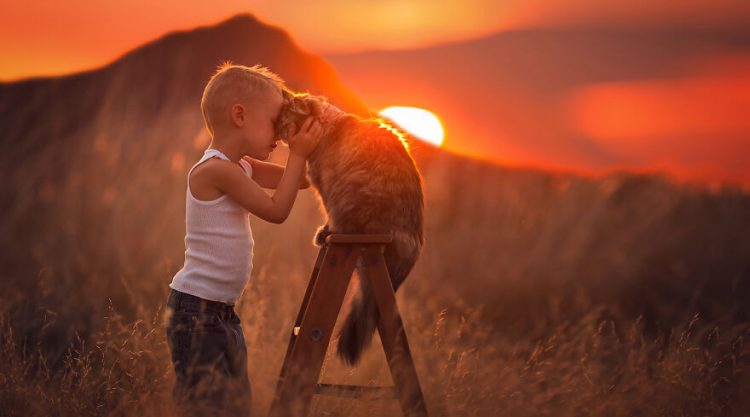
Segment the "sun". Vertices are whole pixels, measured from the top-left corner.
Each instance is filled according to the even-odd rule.
[[[399,106],[392,106],[381,110],[378,114],[390,119],[403,129],[412,135],[427,142],[440,146],[442,145],[444,137],[444,131],[440,120],[431,112],[420,108]]]

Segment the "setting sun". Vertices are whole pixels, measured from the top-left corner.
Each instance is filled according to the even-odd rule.
[[[418,138],[441,147],[444,137],[444,131],[439,119],[432,113],[426,110],[412,107],[393,106],[381,110],[379,114],[392,120],[402,128]]]

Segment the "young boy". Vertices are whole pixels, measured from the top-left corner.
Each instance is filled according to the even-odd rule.
[[[309,187],[305,174],[306,158],[317,146],[322,131],[321,124],[309,117],[296,133],[293,125],[289,132],[289,154],[286,167],[260,161],[268,158],[279,138],[273,128],[282,105],[283,80],[262,66],[248,67],[224,63],[206,84],[201,102],[203,118],[212,140],[202,157],[189,171],[186,198],[186,249],[184,266],[172,279],[167,305],[170,312],[166,332],[176,377],[173,396],[179,412],[184,415],[248,415],[250,408],[251,389],[247,373],[246,350],[241,324],[234,307],[251,273],[254,242],[248,220],[249,212],[272,223],[282,223],[289,214],[299,189]],[[270,197],[262,188],[276,189]]]

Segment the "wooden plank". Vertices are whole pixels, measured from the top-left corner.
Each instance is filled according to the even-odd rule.
[[[378,324],[378,328],[399,400],[405,415],[409,417],[427,417],[427,412],[425,403],[401,318],[396,302],[395,294],[382,253],[383,246],[368,246],[364,248],[363,258],[380,317]]]
[[[392,234],[332,234],[326,237],[326,243],[360,243],[365,244],[384,243],[388,243],[392,242]]]
[[[290,354],[294,346],[297,334],[294,329],[299,327],[302,317],[308,305],[310,295],[319,274],[319,271],[328,248],[328,245],[321,247],[317,256],[315,264],[302,302],[296,318],[292,327],[292,333],[289,340],[288,346],[281,369],[276,391],[279,392],[282,383],[285,377],[289,364]]]
[[[351,385],[323,384],[321,383],[316,385],[316,394],[341,397],[356,398],[379,399],[393,399],[397,398],[395,388],[392,386],[361,386]]]
[[[301,318],[299,335],[295,339],[288,357],[289,362],[283,376],[277,386],[277,392],[271,407],[271,417],[306,416],[315,390],[331,335],[358,257],[361,253],[358,245],[349,245],[331,244],[327,250],[315,283],[310,293],[307,305]]]
[[[302,304],[294,323],[294,326],[299,326],[304,312],[308,305],[311,292],[319,275],[319,272],[327,251],[329,247],[327,245],[320,248],[315,264],[313,271],[312,271],[310,280],[304,296]]]

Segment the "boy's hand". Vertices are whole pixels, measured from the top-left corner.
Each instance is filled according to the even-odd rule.
[[[290,126],[288,135],[289,139],[288,140],[290,152],[306,158],[317,146],[321,138],[322,126],[313,116],[309,116],[303,123],[299,132],[295,132],[296,129],[294,123]]]

